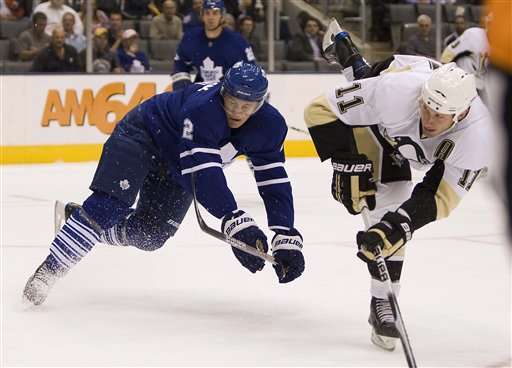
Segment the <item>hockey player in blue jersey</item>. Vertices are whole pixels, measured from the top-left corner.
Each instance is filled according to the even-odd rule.
[[[131,246],[147,251],[157,250],[176,233],[192,201],[191,173],[194,173],[195,191],[198,201],[213,215],[222,220],[222,232],[264,252],[268,251],[267,239],[250,215],[239,208],[227,184],[222,168],[241,154],[250,157],[255,167],[255,180],[266,210],[269,229],[275,232],[272,241],[272,253],[277,263],[274,267],[280,283],[287,283],[300,276],[304,270],[304,258],[302,254],[302,236],[294,227],[294,211],[291,185],[284,167],[285,156],[282,147],[288,129],[283,116],[265,100],[268,82],[262,68],[239,61],[228,71],[223,82],[194,84],[178,91],[159,94],[135,107],[116,126],[112,134],[106,142],[90,188],[93,192],[82,205],[68,204],[67,210],[74,209],[50,246],[50,254],[29,279],[23,292],[23,300],[36,306],[43,303],[54,283],[80,261],[99,242],[120,246]],[[236,259],[253,274],[264,267],[264,260],[232,247]],[[135,208],[131,208],[138,194],[139,199]]]
[[[244,38],[240,34],[222,26],[226,10],[222,0],[205,0],[202,6],[201,17],[205,27],[195,27],[185,33],[178,47],[174,62],[174,68],[171,74],[174,91],[192,83],[190,72],[196,72],[195,82],[217,82],[221,80],[228,69],[240,60],[255,64],[255,59],[252,49]]]

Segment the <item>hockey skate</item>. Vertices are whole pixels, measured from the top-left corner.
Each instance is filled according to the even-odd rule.
[[[56,236],[64,224],[67,219],[71,216],[72,212],[81,206],[76,203],[70,202],[66,204],[62,202],[57,200],[55,203],[54,212],[54,235]]]
[[[42,304],[46,299],[51,289],[59,278],[65,275],[66,272],[62,270],[52,270],[49,266],[46,259],[36,270],[34,274],[28,280],[23,291],[22,300],[24,305],[29,306],[33,305],[38,306]]]
[[[387,299],[380,299],[372,297],[371,302],[370,315],[368,321],[372,326],[372,332],[371,339],[372,343],[379,347],[392,352],[396,346],[396,342],[399,337],[399,333],[395,324],[395,320],[390,303]]]
[[[351,39],[349,32],[342,29],[335,18],[332,18],[324,35],[322,46],[325,58],[329,64],[340,64],[343,74],[350,80],[363,78],[370,70],[371,68],[367,61],[362,57],[358,49]],[[346,69],[352,69],[348,75]]]

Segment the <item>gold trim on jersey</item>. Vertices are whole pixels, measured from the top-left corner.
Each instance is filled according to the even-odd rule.
[[[452,51],[448,48],[446,48],[442,53],[440,57],[440,62],[444,64],[450,62],[458,55]]]
[[[323,125],[337,120],[337,116],[331,111],[329,104],[327,100],[327,96],[325,93],[315,98],[305,109],[304,112],[304,119],[308,128]]]
[[[353,129],[353,132],[356,143],[358,153],[364,154],[372,161],[374,170],[373,177],[375,181],[380,181],[382,174],[382,161],[383,149],[378,141],[369,127],[359,127]]]
[[[435,194],[435,200],[437,211],[436,217],[436,221],[443,218],[447,217],[451,212],[459,203],[461,199],[457,193],[453,190],[447,181],[443,178],[440,183],[438,188]]]

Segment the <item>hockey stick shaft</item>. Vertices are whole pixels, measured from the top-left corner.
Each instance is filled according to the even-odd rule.
[[[388,299],[392,308],[395,319],[395,322],[400,335],[400,338],[406,359],[409,367],[413,368],[417,367],[412,349],[398,303],[396,296],[393,290],[391,280],[387,266],[380,247],[376,247],[374,251],[375,259],[381,280],[386,285]],[[361,212],[366,230],[371,226],[369,211],[365,198],[361,198],[360,204]]]
[[[200,213],[197,199],[196,195],[194,175],[192,172],[191,176],[192,180],[192,185],[193,199],[196,216],[201,230],[208,234],[245,252],[252,255],[262,259],[274,265],[279,265],[272,256],[246,244],[239,240],[226,235],[221,232],[209,227],[204,221]]]
[[[288,128],[295,131],[305,134],[309,136],[310,136],[310,134],[308,130],[306,130],[299,128],[289,125],[287,125]]]

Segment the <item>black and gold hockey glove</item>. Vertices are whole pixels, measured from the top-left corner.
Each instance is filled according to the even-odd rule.
[[[333,198],[344,205],[351,214],[356,215],[361,212],[360,203],[360,198],[365,197],[369,210],[373,210],[376,205],[375,195],[376,187],[372,177],[373,165],[366,155],[353,153],[337,152],[331,158],[333,173],[331,191]]]
[[[407,241],[411,239],[413,232],[410,219],[407,217],[397,212],[387,212],[383,217],[380,222],[371,227],[366,231],[362,231],[358,232],[356,240],[358,245],[358,251],[357,255],[362,261],[369,262],[375,260],[375,256],[373,252],[376,247],[380,246],[384,258],[388,258],[397,252]]]

